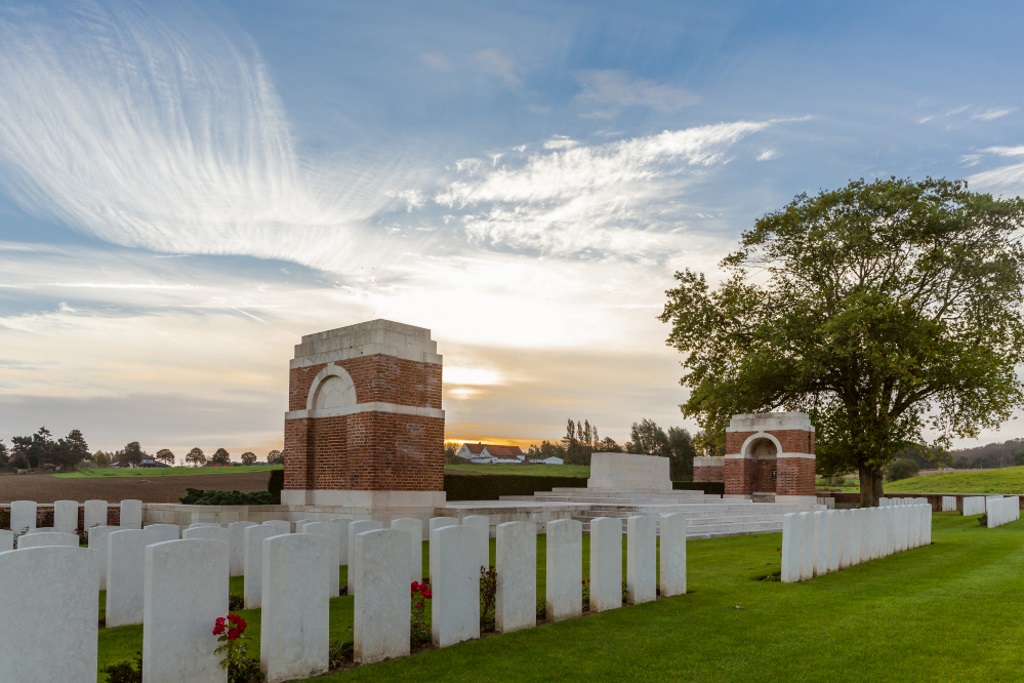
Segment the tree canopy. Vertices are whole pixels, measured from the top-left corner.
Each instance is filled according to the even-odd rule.
[[[999,426],[1024,399],[1015,370],[1024,352],[1024,323],[1021,319],[1024,200],[1002,200],[969,191],[965,182],[929,178],[919,182],[892,178],[872,182],[856,181],[841,189],[797,197],[782,210],[762,217],[742,236],[739,249],[721,261],[726,278],[712,290],[704,274],[687,269],[676,273],[677,286],[669,291],[661,320],[673,326],[667,343],[685,354],[682,384],[691,391],[682,412],[699,420],[707,435],[721,440],[731,414],[784,409],[808,411],[816,427],[819,468],[824,472],[859,471],[863,505],[875,505],[881,493],[883,468],[902,450],[913,444],[945,445],[954,437],[976,437],[980,430]]]

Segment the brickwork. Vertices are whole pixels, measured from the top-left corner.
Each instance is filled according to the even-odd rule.
[[[783,453],[797,453],[814,454],[814,433],[803,430],[770,430],[769,433],[780,441]],[[726,433],[726,454],[740,454],[744,443],[750,437],[759,432],[752,431]]]
[[[711,466],[697,466],[695,463],[693,478],[695,482],[725,482],[725,471],[724,458],[716,458],[722,463]]]
[[[776,470],[776,459],[767,458],[765,459],[756,459],[751,462],[752,468],[752,492],[772,492],[776,491],[776,481],[772,479],[771,475],[772,471]]]
[[[287,416],[285,422],[285,489],[300,491],[443,491],[443,462],[444,418],[440,415],[442,400],[442,367],[440,362],[417,361],[381,353],[372,353],[346,358],[339,352],[335,361],[319,356],[314,359],[328,361],[292,368],[290,372],[289,410],[303,414]],[[306,413],[317,377],[329,364],[342,368],[351,377],[355,391],[355,405],[347,406],[341,415]],[[374,326],[375,322],[320,334],[344,336],[356,327],[365,330]],[[400,334],[404,326],[377,320]],[[371,403],[386,404],[379,409],[374,406],[359,407]],[[410,414],[411,409],[436,415]]]
[[[783,458],[777,460],[777,478],[775,490],[777,495],[802,496],[816,496],[815,481],[815,460],[807,458]]]

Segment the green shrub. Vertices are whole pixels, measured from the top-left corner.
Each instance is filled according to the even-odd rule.
[[[917,476],[919,472],[919,466],[914,460],[907,458],[896,458],[886,469],[886,479],[889,481],[894,481],[911,478]]]
[[[137,668],[130,662],[124,661],[109,665],[100,669],[100,673],[106,674],[108,683],[142,683],[142,669],[143,667],[141,653],[137,653]]]
[[[541,491],[549,491],[557,487],[586,487],[588,478],[578,477],[558,477],[523,475],[511,475],[464,473],[444,473],[444,488],[448,501],[471,500],[495,500],[504,495],[529,495]]]
[[[244,492],[236,490],[206,490],[191,488],[186,488],[186,495],[179,500],[184,504],[197,505],[263,505],[274,504],[270,493],[263,491]]]
[[[271,471],[268,481],[267,492],[271,495],[272,504],[280,504],[281,498],[281,493],[284,487],[284,469]]]

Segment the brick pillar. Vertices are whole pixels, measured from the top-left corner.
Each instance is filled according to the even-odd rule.
[[[428,330],[383,320],[378,320],[304,336],[291,362],[288,412],[285,417],[285,486],[281,496],[284,504],[341,507],[355,513],[429,511],[444,504],[443,479],[444,412],[441,407],[442,361]]]
[[[726,432],[725,497],[751,497],[754,492],[775,491],[776,502],[791,503],[815,503],[815,434],[807,413],[774,413],[734,415]],[[770,471],[776,469],[776,479],[773,484],[770,479]]]

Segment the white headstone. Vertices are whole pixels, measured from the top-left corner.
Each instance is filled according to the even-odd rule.
[[[107,577],[108,545],[109,534],[120,529],[120,527],[113,526],[101,525],[88,528],[88,547],[94,551],[94,559],[97,569],[99,590],[105,590]]]
[[[263,578],[263,542],[266,538],[279,535],[278,529],[271,525],[260,524],[244,528],[244,554],[245,558],[243,587],[245,608],[250,609],[260,607],[263,594],[262,582]]]
[[[188,538],[184,540],[171,540],[150,545],[145,550],[143,655],[143,683],[161,683],[167,681],[188,681],[192,683],[226,683],[227,671],[220,666],[222,655],[213,652],[219,644],[211,633],[216,619],[228,613],[229,548],[226,540]]]
[[[54,546],[77,547],[80,545],[80,540],[77,534],[60,531],[45,531],[22,535],[18,540],[17,545],[19,549],[34,547]]]
[[[168,524],[160,523],[146,525],[144,528],[152,532],[159,539],[157,542],[173,540],[179,540],[181,532],[180,526],[174,524]]]
[[[432,533],[436,529],[447,526],[459,525],[459,520],[454,517],[434,517],[429,520],[428,525],[428,541],[429,539],[429,533]]]
[[[422,565],[423,531],[423,521],[415,518],[402,518],[391,521],[391,528],[408,532],[410,535],[410,584],[414,581],[421,581],[424,573]]]
[[[463,518],[461,524],[467,526],[477,529],[479,538],[478,547],[478,561],[480,567],[486,569],[490,567],[490,526],[488,517],[480,515],[471,515]]]
[[[431,632],[434,645],[444,647],[467,640],[479,638],[480,632],[479,569],[475,552],[477,538],[476,529],[460,526],[442,526],[431,531],[429,545],[429,559],[432,596],[431,605]]]
[[[348,553],[348,526],[352,520],[345,518],[331,518],[329,521],[335,526],[339,544],[339,566],[346,566],[349,564]]]
[[[83,516],[85,529],[87,530],[95,526],[108,526],[108,504],[106,500],[92,499],[85,501]]]
[[[135,499],[127,499],[120,502],[120,508],[119,526],[125,529],[142,529],[142,501]]]
[[[827,573],[828,539],[827,519],[828,511],[817,511],[813,513],[814,527],[814,573],[816,577]]]
[[[262,542],[261,562],[263,566],[260,661],[268,683],[273,683],[316,676],[326,672],[329,664],[329,601],[325,599],[331,571],[338,572],[332,564],[328,540],[317,534],[284,534],[271,536]],[[409,601],[407,588],[402,594]],[[255,528],[249,528],[247,535]]]
[[[860,522],[858,526],[859,540],[859,548],[858,563],[869,562],[871,558],[870,549],[870,535],[871,531],[870,520],[870,508],[863,508],[856,511],[860,518]]]
[[[495,627],[498,632],[509,632],[534,627],[536,622],[536,524],[524,522],[509,522],[496,525],[495,552],[496,586]]]
[[[338,597],[340,590],[340,576],[339,572],[340,560],[340,540],[338,536],[338,526],[328,521],[314,521],[303,525],[300,532],[306,534],[317,534],[327,538],[329,557],[333,568],[328,583],[328,598]]]
[[[796,527],[798,531],[796,548],[799,555],[799,581],[813,579],[814,561],[814,525],[813,512],[800,512],[798,516]]]
[[[657,596],[656,525],[657,518],[653,516],[631,516],[626,519],[627,535],[627,565],[626,578],[628,599],[632,605],[655,600]]]
[[[843,539],[841,535],[841,521],[842,517],[840,513],[834,509],[829,511],[826,521],[829,529],[828,536],[828,555],[826,568],[828,572],[834,572],[839,570],[840,566],[840,559]]]
[[[800,581],[800,559],[799,546],[800,542],[798,525],[798,513],[789,513],[784,515],[783,519],[781,569],[781,582],[791,583]]]
[[[230,533],[228,529],[218,525],[216,526],[203,526],[186,528],[182,532],[182,539],[187,540],[206,539],[219,541],[225,544],[228,550],[229,564],[230,566]]]
[[[81,571],[82,566],[91,566],[91,550],[66,547],[41,547],[0,553],[0,577],[17,577],[17,589],[0,590],[0,643],[5,654],[1,675],[3,680],[20,683],[46,683],[96,680],[98,643],[98,598],[94,573]]]
[[[595,518],[590,521],[590,577],[589,582],[590,610],[596,612],[619,608],[622,604],[622,521],[618,518]]]
[[[262,525],[270,529],[274,532],[274,535],[278,535],[291,533],[292,529],[291,523],[285,520],[269,520],[262,523]]]
[[[661,594],[665,597],[686,594],[686,516],[680,512],[663,516],[659,520],[660,554],[660,588]]]
[[[107,568],[106,623],[107,627],[142,623],[144,614],[145,547],[159,541],[155,533],[145,529],[123,529],[110,532],[107,539]]]
[[[78,514],[79,506],[77,501],[71,500],[59,500],[54,503],[54,530],[58,531],[73,532],[78,529]]]
[[[0,530],[0,552],[6,552],[14,549],[14,532],[9,530]]]
[[[231,576],[243,576],[245,568],[245,542],[244,531],[246,527],[258,525],[254,522],[248,521],[240,521],[228,524],[230,551],[230,565],[229,570]]]
[[[545,601],[547,622],[555,622],[582,616],[582,523],[575,520],[563,519],[546,523],[546,590]]]
[[[347,592],[349,596],[355,596],[358,590],[358,586],[355,580],[357,558],[355,554],[355,539],[357,534],[367,531],[383,529],[382,522],[371,520],[357,520],[349,523],[348,528],[348,549],[349,561],[348,578],[349,576]]]
[[[394,657],[407,656],[410,652],[410,600],[407,568],[410,562],[410,532],[394,529],[379,529],[360,533],[356,537],[355,553],[359,559],[355,564],[360,575],[355,579],[360,588],[354,599],[354,658],[357,663],[371,663]]]
[[[10,519],[11,529],[16,535],[24,533],[28,530],[36,528],[37,524],[37,505],[35,501],[17,500],[10,503]]]

